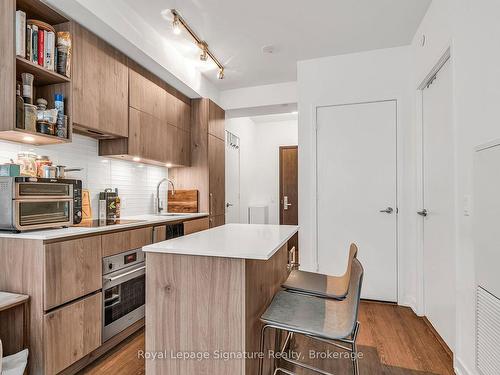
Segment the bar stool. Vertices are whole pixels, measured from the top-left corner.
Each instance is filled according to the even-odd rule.
[[[342,299],[347,295],[349,286],[352,263],[357,256],[358,248],[353,242],[350,246],[347,266],[345,273],[341,276],[332,276],[297,270],[293,270],[285,282],[282,286],[286,291],[312,295],[325,298]]]
[[[325,375],[334,375],[323,370],[291,358],[287,358],[284,354],[289,348],[290,339],[293,334],[303,335],[311,339],[326,343],[351,353],[351,359],[353,367],[353,375],[359,375],[359,369],[356,342],[359,329],[358,314],[363,273],[363,267],[357,259],[353,259],[350,275],[349,286],[349,291],[343,300],[339,300],[323,298],[305,294],[282,291],[277,293],[265,313],[261,316],[261,320],[264,324],[261,333],[260,352],[263,353],[266,331],[271,328],[276,329],[278,336],[282,331],[286,333],[285,343],[279,350],[280,357],[284,361],[303,368]],[[289,370],[275,366],[274,371],[275,375],[279,373],[295,374]],[[263,363],[263,358],[259,357],[259,375],[262,375]]]

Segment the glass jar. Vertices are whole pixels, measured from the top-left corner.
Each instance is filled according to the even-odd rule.
[[[36,159],[37,172],[37,176],[40,177],[44,177],[44,170],[43,168],[46,164],[46,166],[50,166],[52,165],[52,161],[50,160],[48,156],[38,156]]]
[[[18,153],[17,157],[17,161],[16,163],[20,165],[20,172],[22,176],[37,177],[37,176],[36,153],[27,151]]]

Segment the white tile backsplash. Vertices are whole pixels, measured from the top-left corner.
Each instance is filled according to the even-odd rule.
[[[97,218],[98,212],[98,193],[106,188],[118,188],[122,204],[121,215],[126,216],[154,213],[155,207],[156,184],[163,178],[169,176],[167,168],[108,158],[98,156],[98,140],[76,134],[74,134],[72,143],[46,146],[32,146],[10,142],[0,141],[0,163],[8,162],[11,158],[16,160],[18,152],[30,150],[40,155],[48,155],[55,165],[65,165],[69,167],[81,167],[85,169],[80,172],[68,172],[68,178],[82,179],[84,188],[90,191],[93,218]],[[161,194],[165,197],[167,185],[163,183]]]

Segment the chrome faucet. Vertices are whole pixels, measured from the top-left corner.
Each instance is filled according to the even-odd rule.
[[[163,182],[168,182],[172,187],[172,197],[175,193],[175,188],[174,184],[171,180],[167,178],[163,178],[158,182],[156,191],[157,203],[157,214],[160,214],[163,210],[162,202],[160,198],[160,186],[161,186]],[[168,194],[167,192],[167,196],[168,198]]]

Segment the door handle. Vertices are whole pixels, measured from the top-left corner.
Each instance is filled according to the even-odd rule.
[[[428,211],[425,209],[421,210],[423,211],[418,211],[417,214],[423,217],[426,217],[428,215]]]
[[[234,206],[234,204],[230,203],[226,203],[226,208],[228,208]]]
[[[284,210],[288,210],[288,207],[292,205],[291,203],[288,203],[288,196],[284,196],[283,199],[283,208]]]
[[[386,209],[378,211],[382,213],[392,214],[394,210],[393,209],[392,207],[389,207]]]

